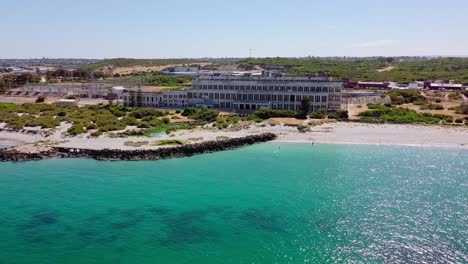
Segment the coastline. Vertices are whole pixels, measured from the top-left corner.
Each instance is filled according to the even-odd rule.
[[[266,124],[255,124],[248,127],[236,130],[228,129],[222,130],[211,128],[202,128],[190,130],[179,130],[169,135],[164,134],[157,137],[144,137],[140,136],[121,138],[113,138],[106,136],[95,138],[90,138],[86,135],[71,137],[63,136],[63,132],[67,130],[67,125],[62,126],[49,136],[45,137],[37,134],[30,134],[0,130],[0,144],[11,145],[28,152],[28,148],[49,147],[56,147],[99,150],[104,149],[135,150],[152,150],[162,148],[168,148],[168,146],[155,146],[155,142],[174,139],[186,141],[189,145],[206,142],[217,141],[221,139],[229,139],[242,138],[267,133],[272,133],[278,136],[273,142],[288,143],[348,144],[357,144],[391,146],[434,147],[468,149],[468,127],[451,127],[420,125],[376,124],[338,122],[334,123],[326,123],[311,127],[310,132],[300,133],[296,127],[280,124],[276,125]],[[127,142],[148,142],[140,146],[130,146]]]

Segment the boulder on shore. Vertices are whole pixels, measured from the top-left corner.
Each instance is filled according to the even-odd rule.
[[[30,153],[23,152],[13,149],[0,151],[0,161],[13,161],[17,162],[55,158],[90,158],[98,160],[155,160],[179,157],[186,157],[194,155],[232,149],[255,144],[274,140],[277,136],[272,133],[265,133],[261,134],[218,141],[210,141],[169,148],[162,148],[147,150],[129,150],[107,149],[98,150],[60,147],[52,147],[40,152]]]

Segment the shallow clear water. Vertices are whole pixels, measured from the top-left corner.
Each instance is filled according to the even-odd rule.
[[[165,133],[167,132],[163,131],[161,132],[157,132],[149,134],[149,137],[160,137],[167,134]]]
[[[110,162],[72,159],[17,163],[0,163],[0,263],[305,263],[380,262],[401,263],[468,263],[468,152],[463,150],[372,146],[285,144],[263,144],[237,150],[173,160],[132,162]]]

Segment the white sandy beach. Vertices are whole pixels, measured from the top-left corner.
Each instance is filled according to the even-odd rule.
[[[254,125],[249,128],[238,131],[231,131],[212,129],[183,130],[175,132],[173,138],[166,135],[151,138],[145,137],[111,138],[104,136],[97,138],[88,138],[86,134],[75,137],[63,137],[62,133],[68,126],[62,126],[52,135],[48,137],[14,132],[0,131],[0,144],[13,145],[15,146],[34,143],[40,141],[54,142],[54,146],[59,146],[75,148],[98,149],[138,149],[159,148],[154,146],[143,146],[138,148],[124,145],[127,141],[153,143],[159,140],[168,139],[180,139],[192,142],[199,142],[219,139],[219,137],[227,137],[232,138],[268,132],[278,134],[277,142],[311,143],[338,144],[366,144],[389,145],[421,146],[428,147],[444,147],[468,149],[468,127],[454,127],[407,125],[381,125],[338,122],[340,123],[329,123],[314,127],[308,133],[299,133],[296,127],[280,125],[273,126],[267,125]]]

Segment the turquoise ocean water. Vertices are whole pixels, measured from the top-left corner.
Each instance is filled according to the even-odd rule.
[[[22,163],[0,163],[0,263],[310,263],[422,263],[468,263],[468,154],[467,150],[373,146],[286,144],[263,144],[237,150],[164,161],[111,162],[77,159],[51,160]]]

